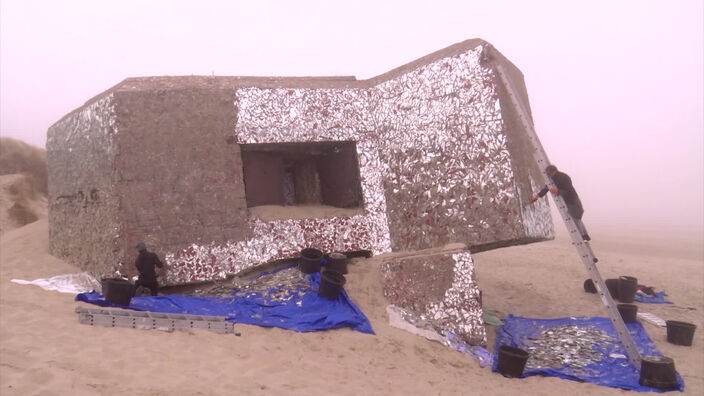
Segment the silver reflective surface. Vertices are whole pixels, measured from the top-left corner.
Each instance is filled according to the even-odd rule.
[[[432,330],[445,337],[452,333],[459,336],[471,345],[486,345],[486,337],[482,308],[478,301],[479,290],[474,280],[474,264],[469,252],[453,254],[451,259],[445,259],[445,255],[431,255],[413,258],[409,260],[390,260],[381,266],[383,281],[384,294],[391,304],[395,305],[404,320],[421,329]]]
[[[550,368],[559,368],[566,367],[575,372],[585,372],[589,370],[588,366],[600,362],[608,356],[606,352],[612,349],[616,342],[615,338],[610,336],[605,332],[592,326],[563,325],[543,329],[538,336],[529,339],[527,349],[530,355],[525,370]],[[624,364],[630,364],[624,357]]]
[[[298,300],[297,305],[302,306],[301,298],[305,295],[314,292],[318,292],[310,284],[310,279],[311,275],[301,273],[297,267],[290,268],[283,269],[273,273],[265,274],[249,279],[235,278],[229,281],[217,283],[214,285],[195,290],[189,295],[200,296],[241,297],[247,298],[256,297],[261,297],[266,299],[271,302],[284,302],[294,299]]]
[[[525,208],[519,201],[519,187],[515,180],[493,70],[479,63],[484,46],[477,46],[465,52],[436,60],[373,86],[362,88],[272,88],[246,87],[237,89],[234,105],[238,115],[234,134],[237,144],[297,142],[356,141],[364,205],[364,212],[355,216],[318,219],[264,221],[256,218],[247,219],[255,237],[246,241],[194,245],[166,257],[178,270],[169,275],[168,281],[176,283],[217,278],[268,261],[292,256],[303,247],[312,246],[325,251],[369,250],[377,254],[392,251],[425,249],[455,242],[477,245],[553,235],[548,206],[540,204]]]
[[[470,252],[464,252],[451,255],[456,262],[453,279],[452,287],[445,292],[445,297],[442,302],[429,304],[427,316],[437,323],[441,323],[445,337],[449,331],[460,336],[472,345],[486,345],[486,334],[483,319],[483,310],[478,302],[479,290],[474,279],[474,265]]]

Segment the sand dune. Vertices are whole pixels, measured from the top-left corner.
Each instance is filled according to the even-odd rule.
[[[46,219],[6,233],[0,241],[0,395],[227,395],[231,394],[262,395],[284,394],[399,395],[554,395],[577,394],[616,395],[626,391],[554,378],[508,379],[479,366],[476,359],[388,325],[377,259],[356,259],[351,263],[346,290],[370,319],[377,334],[373,336],[345,329],[311,333],[303,333],[235,324],[241,336],[221,335],[204,331],[172,332],[86,326],[78,323],[73,296],[9,282],[11,278],[34,279],[81,271],[49,255]],[[606,315],[597,296],[581,291],[586,272],[568,242],[560,238],[551,242],[495,250],[475,255],[478,279],[483,292],[485,309],[522,316],[545,318],[578,315]],[[662,352],[673,358],[686,383],[685,394],[704,395],[704,335],[702,328],[704,305],[704,271],[701,258],[696,252],[682,258],[643,254],[631,247],[620,253],[617,239],[600,243],[596,232],[594,246],[601,259],[601,273],[608,278],[628,274],[669,293],[674,305],[639,304],[639,310],[652,312],[665,319],[677,319],[692,322],[698,326],[693,347],[676,346],[665,342],[665,329],[643,324]],[[662,241],[641,241],[654,251]],[[490,347],[493,351],[495,328],[489,326]]]
[[[39,194],[30,195],[27,191],[31,182],[26,174],[8,174],[6,175],[0,175],[0,236],[6,232],[43,218],[47,218],[48,210],[47,199],[45,195]]]
[[[47,216],[48,209],[47,200],[48,185],[47,184],[48,174],[46,150],[28,144],[14,138],[0,137],[0,235],[8,231],[25,225]]]

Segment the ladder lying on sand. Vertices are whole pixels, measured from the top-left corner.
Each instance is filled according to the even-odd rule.
[[[152,329],[168,331],[195,329],[202,329],[224,334],[240,334],[234,332],[234,324],[226,321],[226,317],[214,316],[158,313],[154,312],[114,309],[87,308],[78,306],[75,312],[79,314],[79,323],[94,325],[100,325],[110,327],[127,327],[145,329]]]
[[[607,308],[611,319],[616,329],[621,342],[625,348],[631,364],[640,371],[641,365],[641,357],[631,336],[596,266],[597,260],[588,242],[583,240],[582,236],[569,214],[565,203],[560,195],[553,195],[553,198],[582,261],[595,284],[603,302]],[[499,77],[519,117],[520,121],[526,132],[533,149],[533,156],[539,167],[544,174],[550,189],[556,188],[551,178],[544,173],[546,168],[550,163],[534,129],[532,121],[523,105],[522,101],[517,97],[517,92],[510,77],[502,65],[494,62],[493,66]]]

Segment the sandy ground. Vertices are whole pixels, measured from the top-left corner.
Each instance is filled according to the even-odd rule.
[[[6,233],[0,241],[0,395],[293,395],[314,394],[347,395],[557,395],[576,394],[605,395],[626,394],[622,390],[554,378],[508,379],[479,366],[473,358],[388,325],[376,259],[359,259],[352,261],[346,287],[350,296],[369,317],[377,335],[368,335],[344,329],[312,333],[303,333],[236,324],[241,336],[221,335],[200,330],[168,333],[159,331],[96,327],[79,324],[75,310],[74,296],[9,282],[13,278],[30,280],[81,271],[49,255],[46,219]],[[693,347],[676,346],[666,342],[664,328],[643,324],[664,355],[672,357],[686,382],[685,394],[704,395],[704,331],[702,327],[704,307],[704,272],[701,249],[701,235],[687,236],[687,243],[670,233],[667,240],[614,231],[610,233],[592,232],[594,249],[601,259],[600,268],[603,276],[634,275],[642,282],[668,292],[674,305],[638,304],[640,311],[652,312],[663,318],[688,321],[698,325]],[[540,319],[576,315],[606,316],[598,296],[584,293],[581,286],[587,275],[572,246],[562,237],[554,241],[475,254],[478,280],[483,291],[484,309]],[[496,328],[488,326],[492,351]],[[609,235],[608,241],[599,243],[600,235]]]

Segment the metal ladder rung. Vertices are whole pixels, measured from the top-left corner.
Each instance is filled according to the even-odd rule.
[[[155,329],[168,331],[194,329],[203,329],[225,334],[228,333],[234,333],[234,324],[226,321],[226,317],[215,316],[161,313],[148,311],[137,311],[117,309],[99,309],[80,307],[76,307],[76,312],[79,316],[79,323],[94,325],[100,325],[110,327],[127,327],[145,329]]]

